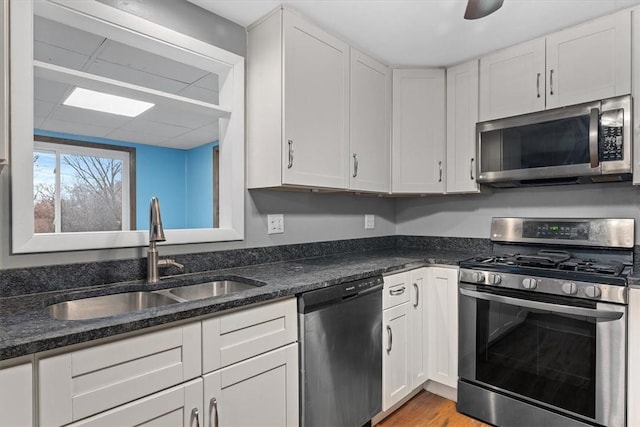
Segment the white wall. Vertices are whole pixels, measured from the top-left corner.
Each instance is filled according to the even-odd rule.
[[[490,194],[456,196],[452,195],[398,200],[396,206],[396,233],[404,235],[414,235],[489,238],[490,219],[495,216],[554,217],[613,217],[636,218],[636,224],[640,224],[640,187],[632,187],[630,183],[614,184],[580,185],[508,189],[496,189]],[[640,232],[636,232],[636,244],[640,244]]]

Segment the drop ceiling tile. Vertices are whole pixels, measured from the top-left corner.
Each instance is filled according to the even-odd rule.
[[[120,128],[125,131],[142,133],[151,135],[161,139],[171,138],[185,133],[190,129],[169,124],[149,121],[139,118],[131,121]]]
[[[175,93],[187,87],[185,83],[163,77],[109,62],[101,61],[96,61],[87,67],[87,72],[92,74],[101,76],[120,81],[170,93]]]
[[[218,92],[219,90],[219,76],[214,73],[210,73],[194,83],[194,86],[213,91]]]
[[[190,129],[198,128],[204,126],[214,120],[212,117],[194,113],[190,111],[187,111],[162,105],[155,105],[155,106],[143,113],[139,118],[150,121],[164,123]]]
[[[70,51],[82,54],[90,57],[105,39],[104,37],[89,33],[39,16],[35,16],[34,23],[34,34],[35,40],[48,45],[58,47]]]
[[[176,93],[177,94],[188,98],[219,105],[219,92],[206,89],[193,85],[186,88]]]
[[[57,104],[43,101],[36,100],[34,102],[34,114],[36,118],[45,118],[53,111]]]
[[[48,102],[56,104],[61,103],[71,90],[71,86],[67,84],[52,81],[39,78],[34,78],[34,97],[36,100]]]
[[[57,120],[49,118],[38,128],[40,129],[55,132],[67,133],[80,136],[97,137],[104,137],[112,130],[109,128],[101,127],[91,123],[72,123],[70,122]]]
[[[133,132],[127,131],[123,129],[116,129],[109,132],[105,137],[113,140],[129,142],[142,144],[153,145],[157,145],[158,138],[157,136],[142,132]]]
[[[57,120],[71,123],[86,124],[93,124],[100,127],[109,128],[115,128],[123,126],[132,119],[128,117],[112,114],[63,105],[59,105],[51,115],[51,118]]]
[[[45,62],[64,67],[70,68],[76,70],[82,70],[86,63],[90,60],[90,56],[84,55],[57,47],[38,42],[34,42],[34,59]]]

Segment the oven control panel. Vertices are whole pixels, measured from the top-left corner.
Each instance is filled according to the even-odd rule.
[[[523,221],[522,237],[527,238],[556,239],[579,240],[589,240],[589,236],[590,222],[575,222],[533,221]]]
[[[542,277],[537,277],[508,273],[501,273],[464,268],[460,272],[460,282],[488,286],[513,289],[587,299],[622,304],[627,304],[627,288],[623,286],[604,284],[596,284],[588,282],[570,281],[561,279]]]

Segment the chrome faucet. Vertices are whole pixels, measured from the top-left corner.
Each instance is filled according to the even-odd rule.
[[[150,204],[150,218],[149,241],[147,264],[147,283],[158,283],[159,279],[159,268],[164,268],[170,266],[174,266],[178,268],[182,271],[185,266],[172,259],[159,259],[158,257],[157,242],[166,241],[161,220],[159,201],[157,197],[152,197]]]

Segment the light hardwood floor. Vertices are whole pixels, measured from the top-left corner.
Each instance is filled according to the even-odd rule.
[[[375,426],[378,427],[417,427],[428,426],[451,427],[488,427],[490,426],[481,422],[458,413],[455,408],[455,403],[449,400],[426,391],[422,391],[392,414]]]

